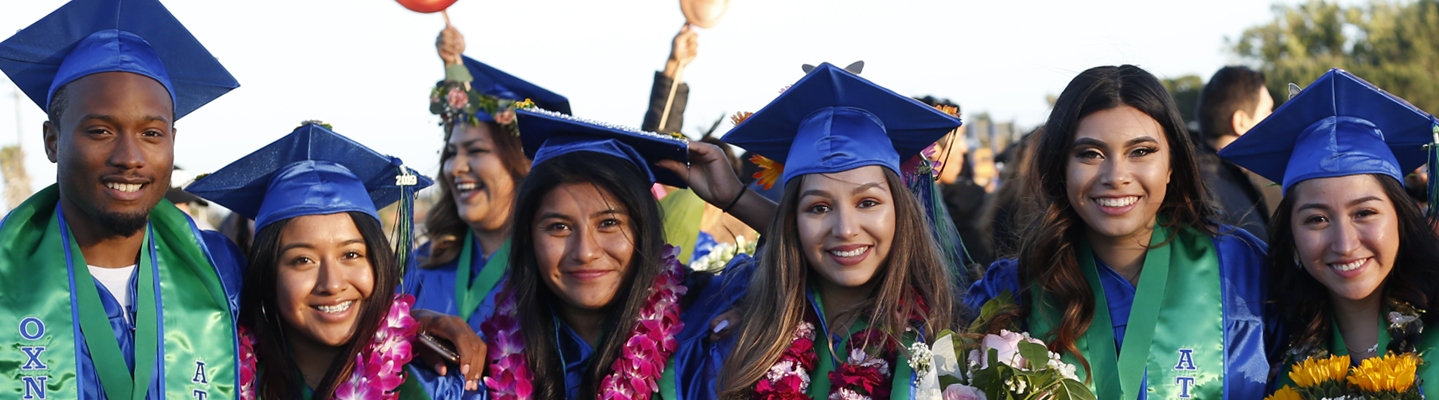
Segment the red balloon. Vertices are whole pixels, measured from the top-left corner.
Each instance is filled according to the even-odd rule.
[[[423,13],[431,13],[443,11],[458,0],[395,0],[401,5],[413,11]]]

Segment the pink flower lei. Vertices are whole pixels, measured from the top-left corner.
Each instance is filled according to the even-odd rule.
[[[611,364],[611,373],[602,380],[599,392],[599,399],[648,400],[659,390],[658,382],[671,355],[677,350],[678,342],[675,337],[682,329],[680,300],[687,291],[684,282],[686,267],[677,260],[681,249],[666,245],[663,251],[662,271],[649,288],[649,294],[631,330],[620,357]],[[533,374],[526,363],[523,340],[519,334],[517,307],[513,296],[506,294],[496,307],[493,318],[481,324],[481,329],[491,342],[488,355],[491,361],[488,376],[483,378],[492,398],[498,400],[529,399],[533,390]]]
[[[418,322],[409,314],[415,299],[411,295],[396,295],[382,326],[377,331],[364,351],[356,355],[356,365],[349,379],[337,388],[334,398],[343,400],[358,399],[375,399],[392,400],[399,398],[395,391],[405,380],[403,369],[413,358],[412,343],[418,331]],[[240,352],[241,398],[245,400],[257,399],[256,382],[256,355],[254,349],[258,342],[251,332],[241,325],[240,330]]]

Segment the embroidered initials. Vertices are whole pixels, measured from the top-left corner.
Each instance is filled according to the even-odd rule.
[[[205,368],[205,363],[202,361],[195,361],[196,369],[192,377],[192,382],[202,384],[208,384]]]
[[[206,391],[196,389],[192,393],[192,394],[196,400],[207,400],[208,395]]]
[[[48,367],[39,360],[40,355],[47,349],[43,346],[37,346],[35,347],[19,347],[27,356],[28,360],[25,364],[21,366],[21,370],[44,370]]]
[[[1183,370],[1192,371],[1197,370],[1192,357],[1193,349],[1179,349],[1179,359],[1177,364],[1174,368],[1174,370]]]
[[[1195,377],[1176,377],[1175,384],[1181,386],[1180,398],[1191,398],[1190,390],[1194,385]]]
[[[49,377],[41,376],[26,376],[21,378],[24,382],[25,390],[25,394],[23,398],[27,400],[34,399],[46,399],[46,389],[45,384]]]
[[[19,327],[19,332],[22,337],[27,340],[36,340],[41,338],[45,332],[45,327],[43,322],[37,318],[33,317],[27,317],[20,322]]]

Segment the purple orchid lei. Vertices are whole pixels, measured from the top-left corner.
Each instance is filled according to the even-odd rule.
[[[678,341],[674,338],[682,329],[680,300],[688,290],[684,283],[686,267],[678,261],[679,248],[666,245],[664,251],[663,271],[653,282],[646,301],[631,330],[620,357],[611,364],[611,373],[602,380],[599,392],[599,399],[636,400],[648,400],[659,390],[658,379],[662,376],[670,356],[678,349]],[[493,399],[500,400],[517,400],[531,398],[533,375],[525,361],[523,340],[519,334],[517,308],[513,296],[506,293],[503,300],[497,305],[494,316],[480,327],[491,341],[488,355],[491,361],[488,376],[483,379]]]

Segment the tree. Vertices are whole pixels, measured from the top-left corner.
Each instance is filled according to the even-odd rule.
[[[1205,83],[1204,79],[1196,75],[1186,75],[1176,78],[1166,78],[1160,80],[1174,100],[1188,128],[1193,131],[1198,129],[1197,112],[1200,95],[1204,89]]]
[[[1394,1],[1372,0],[1369,4],[1348,6],[1322,0],[1313,0],[1296,6],[1276,5],[1273,10],[1276,17],[1271,22],[1246,29],[1239,39],[1230,43],[1232,51],[1241,58],[1259,65],[1277,102],[1288,101],[1286,85],[1292,82],[1304,87],[1331,68],[1343,68],[1431,113],[1439,110],[1439,0]]]

